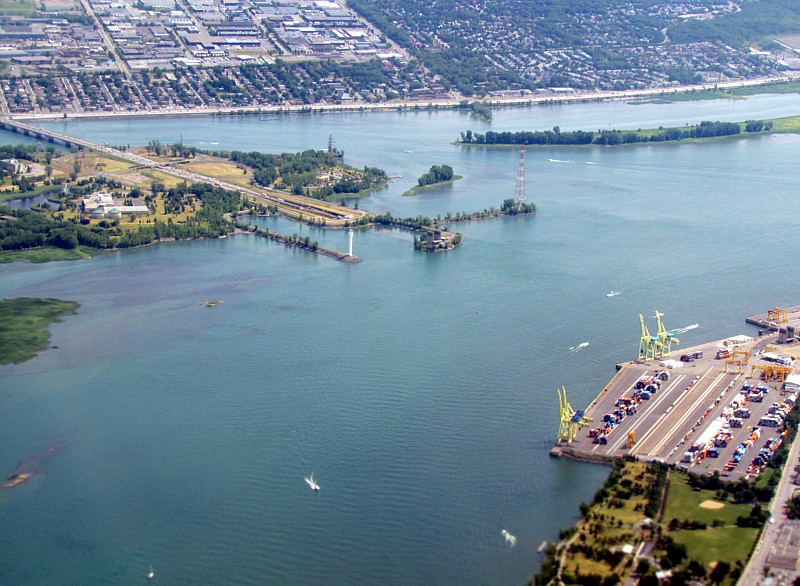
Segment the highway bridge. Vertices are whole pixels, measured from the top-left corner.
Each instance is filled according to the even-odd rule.
[[[168,164],[87,140],[70,136],[48,129],[5,117],[0,117],[0,129],[28,136],[69,148],[90,149],[110,155],[129,162],[139,167],[152,168],[164,173],[192,182],[208,183],[229,190],[237,191],[261,204],[277,206],[280,210],[292,216],[317,216],[333,222],[342,222],[357,219],[365,213],[332,204],[321,205],[319,201],[309,197],[270,192],[263,190],[250,188],[202,175],[183,169],[175,168]]]

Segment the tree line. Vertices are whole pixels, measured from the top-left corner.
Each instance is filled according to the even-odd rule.
[[[513,145],[615,145],[638,143],[677,141],[696,138],[705,138],[737,135],[743,131],[741,123],[703,121],[699,125],[682,128],[660,128],[655,132],[610,130],[588,131],[579,130],[563,132],[557,125],[553,130],[539,131],[498,132],[474,133],[470,130],[461,133],[460,144]],[[760,121],[750,120],[745,123],[744,132],[755,132],[770,131],[773,127],[771,121]]]
[[[84,246],[101,249],[124,248],[149,244],[162,238],[190,239],[219,237],[230,232],[234,225],[224,217],[226,213],[237,213],[241,206],[241,198],[238,192],[230,191],[208,184],[181,184],[169,190],[169,196],[178,199],[190,194],[202,200],[202,209],[184,223],[163,222],[157,220],[151,224],[142,225],[133,230],[120,230],[118,220],[102,225],[85,225],[76,220],[63,220],[43,212],[12,209],[0,206],[0,214],[14,217],[0,221],[0,250],[19,250],[43,246],[51,246],[68,249]]]

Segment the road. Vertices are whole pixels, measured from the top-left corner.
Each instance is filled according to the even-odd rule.
[[[794,467],[800,463],[800,441],[794,441],[783,470],[783,474],[769,508],[773,521],[768,522],[752,556],[745,569],[738,583],[739,586],[761,586],[764,576],[763,570],[767,562],[768,557],[780,533],[781,529],[787,518],[785,507],[786,501],[792,496],[795,486],[792,480],[794,476]],[[792,582],[798,573],[782,572],[788,574],[788,583]]]

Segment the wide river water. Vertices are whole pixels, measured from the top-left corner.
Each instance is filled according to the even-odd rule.
[[[0,584],[139,584],[152,564],[157,579],[174,584],[414,584],[523,584],[538,568],[536,548],[575,520],[580,502],[591,498],[608,469],[548,457],[558,426],[557,386],[566,385],[573,406],[586,406],[614,373],[613,364],[636,356],[639,334],[638,315],[663,311],[668,328],[701,324],[680,337],[684,346],[751,331],[743,318],[772,306],[797,305],[800,280],[792,260],[798,256],[800,135],[775,136],[711,144],[604,149],[531,150],[527,154],[527,195],[541,210],[536,217],[495,219],[458,225],[468,241],[457,250],[432,256],[413,251],[409,232],[381,230],[355,234],[355,250],[366,262],[350,266],[250,236],[159,245],[76,262],[0,265],[0,297],[49,296],[80,301],[80,313],[52,326],[52,349],[21,365],[0,368],[0,476],[10,474],[21,462],[40,471],[28,484],[0,493]],[[451,145],[461,130],[641,128],[711,119],[734,120],[800,114],[800,97],[794,95],[660,105],[605,103],[499,110],[490,126],[455,111],[49,123],[51,128],[114,145],[180,141],[206,148],[283,152],[325,147],[330,133],[350,164],[377,166],[403,178],[359,204],[362,208],[404,215],[472,211],[498,204],[515,191],[517,151],[466,149]],[[449,163],[465,178],[442,190],[409,199],[400,196],[431,164]],[[258,221],[274,230],[309,233],[326,246],[346,250],[345,232],[310,229],[272,218]],[[310,492],[302,477],[313,472],[322,489]],[[503,543],[502,528],[518,537],[515,549]],[[211,298],[225,301],[215,309],[200,306]],[[568,349],[589,341],[579,353]]]

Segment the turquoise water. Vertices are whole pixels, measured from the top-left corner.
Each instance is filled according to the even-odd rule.
[[[157,578],[170,583],[381,583],[512,584],[525,582],[538,568],[537,547],[575,519],[580,501],[589,500],[608,470],[548,457],[557,426],[556,386],[566,384],[575,407],[586,405],[613,374],[613,364],[636,353],[639,315],[663,310],[669,328],[701,323],[681,338],[685,345],[749,331],[742,318],[773,306],[797,304],[798,279],[791,266],[797,250],[800,135],[708,144],[609,150],[557,150],[528,152],[528,197],[541,208],[538,216],[459,224],[467,243],[453,252],[434,255],[413,252],[410,233],[383,229],[355,235],[354,250],[366,262],[347,265],[250,236],[168,244],[67,263],[0,266],[0,296],[53,296],[81,301],[81,312],[52,327],[54,349],[25,364],[0,368],[0,474],[51,445],[58,449],[47,458],[29,460],[41,473],[18,489],[0,493],[0,583],[131,583],[141,581],[152,562]],[[427,113],[142,121],[71,122],[52,126],[112,144],[145,143],[152,138],[241,149],[288,150],[324,145],[332,132],[348,160],[414,179],[433,163],[450,163],[464,178],[445,191],[402,199],[403,179],[359,205],[409,215],[483,209],[514,193],[517,152],[466,150],[449,144],[462,129],[486,130],[457,112]],[[620,103],[499,111],[491,128],[583,128],[602,125],[646,127],[670,120],[741,119],[798,113],[796,95],[734,101],[631,106]],[[348,237],[271,218],[257,220],[271,229],[311,234],[324,245],[345,251]],[[310,492],[301,478],[313,471],[323,490]],[[514,550],[503,545],[502,528],[518,537]],[[218,308],[200,307],[207,299],[224,299]],[[586,340],[591,344],[577,354],[567,349]]]

